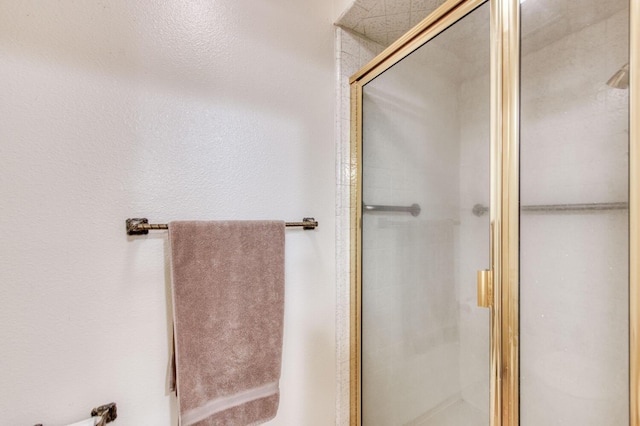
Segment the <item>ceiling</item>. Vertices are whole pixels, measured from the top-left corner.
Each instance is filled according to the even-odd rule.
[[[388,46],[427,16],[447,0],[356,0],[352,5],[338,20],[336,24],[354,31],[384,46]]]
[[[556,0],[528,0],[522,3],[521,31],[524,54],[536,51],[554,42],[594,24],[604,20],[629,7],[629,0],[566,0],[562,1]]]
[[[529,54],[582,29],[608,18],[629,6],[628,0],[521,0],[521,27],[523,54]],[[356,32],[384,46],[388,46],[431,13],[447,0],[356,0],[352,5],[338,20],[335,24]],[[489,42],[483,48],[477,43],[466,42],[482,32],[488,34],[489,24],[482,19],[464,19],[465,25],[455,25],[446,31],[447,45],[456,47],[437,55],[439,64],[431,63],[431,67],[440,68],[456,80],[465,80],[480,71],[484,66],[486,61],[480,59],[489,56]],[[483,14],[488,22],[488,12]]]
[[[547,44],[552,40],[556,40],[609,17],[628,6],[628,0],[529,0],[522,2],[522,31],[523,39],[528,39],[535,49]],[[351,7],[337,20],[336,24],[354,31],[384,46],[388,46],[426,17],[447,0],[355,0]]]

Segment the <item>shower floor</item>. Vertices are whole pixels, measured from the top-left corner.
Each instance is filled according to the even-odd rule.
[[[409,423],[412,426],[484,426],[489,424],[488,419],[488,415],[483,413],[479,410],[463,400],[457,400],[456,402],[440,410],[426,418],[417,419]]]

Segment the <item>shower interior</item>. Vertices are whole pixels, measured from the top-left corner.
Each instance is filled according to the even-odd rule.
[[[363,212],[362,220],[362,419],[364,425],[463,426],[489,425],[489,310],[477,308],[475,271],[489,267],[489,216],[476,208],[489,205],[490,151],[489,4],[484,4],[363,87],[362,198],[366,204],[422,207],[417,217],[397,212]],[[628,211],[623,207],[628,199],[628,90],[628,66],[619,67],[628,61],[628,1],[618,0],[577,2],[541,0],[522,3],[521,86],[521,293],[520,298],[521,320],[521,424],[525,426],[577,424],[590,426],[628,424]],[[524,206],[608,204],[623,208],[594,210],[528,211]]]
[[[363,425],[488,425],[489,341],[489,312],[477,308],[474,282],[460,277],[475,277],[475,269],[488,266],[489,218],[471,215],[472,205],[489,199],[489,8],[486,4],[463,19],[464,25],[455,25],[366,86],[363,91],[363,199],[365,203],[392,205],[421,205],[421,213],[417,216],[380,212],[363,214]]]

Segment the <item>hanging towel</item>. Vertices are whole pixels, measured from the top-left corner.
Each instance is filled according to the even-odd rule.
[[[169,227],[171,250],[177,392],[181,426],[244,425],[260,424],[275,417],[278,408],[283,330],[284,298],[284,221],[242,221],[196,222],[170,222]]]

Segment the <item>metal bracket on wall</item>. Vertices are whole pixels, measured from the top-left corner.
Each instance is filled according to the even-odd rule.
[[[102,426],[113,421],[117,418],[117,410],[116,403],[110,403],[94,408],[91,412],[91,416],[93,417],[97,416],[102,418],[101,419],[96,426]]]
[[[149,230],[139,226],[145,224],[149,224],[148,218],[130,218],[126,220],[126,231],[128,235],[145,235],[149,233]]]
[[[100,419],[96,425],[97,426],[102,426],[113,421],[117,418],[117,407],[115,401],[95,408],[91,410],[90,417],[100,417]],[[33,426],[44,426],[40,423]]]

